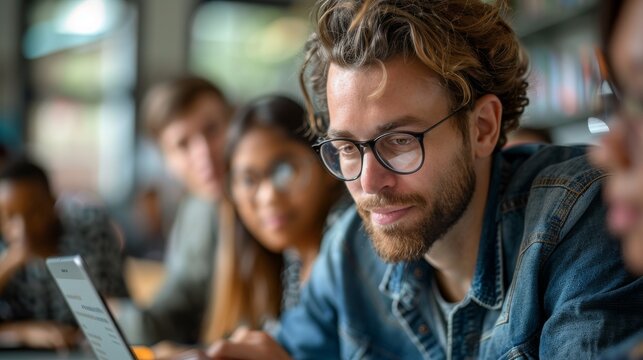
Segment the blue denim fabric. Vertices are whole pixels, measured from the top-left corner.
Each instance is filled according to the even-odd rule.
[[[476,268],[470,291],[452,313],[446,350],[438,342],[428,300],[433,275],[431,266],[424,260],[406,263],[386,264],[376,255],[355,210],[351,208],[326,235],[325,242],[308,284],[302,293],[301,304],[283,315],[277,339],[296,359],[466,359],[471,358],[494,359],[587,359],[643,328],[643,278],[635,278],[625,270],[620,256],[619,243],[608,236],[605,224],[605,209],[600,198],[600,183],[605,174],[589,166],[582,147],[524,146],[495,154],[493,173]]]

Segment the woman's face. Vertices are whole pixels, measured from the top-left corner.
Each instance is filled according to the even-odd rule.
[[[606,183],[605,196],[609,206],[608,223],[612,232],[623,239],[623,254],[628,267],[635,273],[643,274],[643,40],[643,2],[631,0],[624,4],[613,33],[609,55],[613,68],[613,74],[620,86],[620,106],[615,118],[610,125],[610,131],[602,140],[602,147],[593,152],[593,158],[598,165],[607,169],[611,174]]]
[[[255,127],[245,134],[238,143],[231,159],[230,174],[230,188],[236,208],[241,219],[253,236],[271,251],[280,252],[287,248],[305,246],[310,246],[312,242],[319,243],[326,216],[334,198],[333,194],[339,184],[324,170],[311,149],[306,145],[288,138],[280,132],[271,128]]]

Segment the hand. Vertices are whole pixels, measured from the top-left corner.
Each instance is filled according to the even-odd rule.
[[[195,349],[191,349],[180,353],[179,354],[175,354],[169,357],[160,358],[156,357],[155,359],[160,360],[211,360],[202,350]]]
[[[234,332],[232,336],[227,340],[222,340],[215,343],[208,349],[207,355],[214,359],[261,359],[290,360],[291,358],[283,348],[269,335],[262,331],[252,331],[245,328],[240,328]]]
[[[46,349],[53,349],[65,352],[71,347],[76,346],[81,338],[79,330],[72,326],[60,324],[52,321],[25,321],[6,324],[2,327],[3,338],[12,338],[17,345],[31,348]]]
[[[154,354],[156,359],[172,359],[176,357],[176,355],[184,352],[191,349],[189,347],[175,343],[175,342],[169,341],[162,341],[156,344],[151,348]]]

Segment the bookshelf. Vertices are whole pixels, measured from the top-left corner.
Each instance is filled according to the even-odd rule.
[[[529,98],[530,103],[523,117],[522,125],[536,128],[548,128],[555,143],[564,143],[595,142],[595,137],[587,131],[586,120],[591,110],[592,100],[595,96],[600,79],[597,63],[595,59],[595,51],[598,41],[600,0],[517,0],[512,2],[513,18],[510,19],[529,55],[531,64]]]

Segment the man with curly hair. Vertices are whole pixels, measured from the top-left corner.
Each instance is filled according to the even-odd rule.
[[[514,32],[503,19],[504,5],[472,0],[319,0],[314,12],[317,27],[309,40],[302,78],[313,128],[323,137],[315,147],[328,170],[346,184],[356,204],[327,234],[324,246],[298,307],[284,314],[274,340],[264,333],[241,329],[228,340],[212,345],[209,355],[219,358],[247,358],[444,359],[589,358],[643,327],[643,311],[643,279],[628,275],[619,256],[619,244],[610,240],[604,221],[605,209],[600,197],[600,182],[606,175],[588,164],[584,148],[531,145],[502,150],[507,132],[515,128],[528,102],[526,97],[528,64]]]

